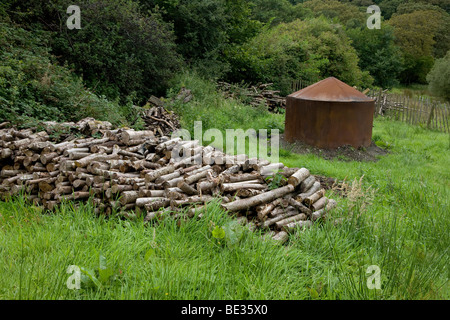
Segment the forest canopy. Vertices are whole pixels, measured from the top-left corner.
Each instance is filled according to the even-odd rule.
[[[0,5],[0,15],[2,38],[0,44],[0,83],[1,101],[9,110],[24,111],[30,103],[43,112],[27,112],[31,116],[45,115],[75,103],[69,96],[82,91],[93,95],[89,103],[100,105],[105,101],[125,106],[133,103],[142,104],[152,95],[164,95],[170,88],[171,79],[184,70],[192,70],[208,79],[240,83],[272,82],[274,88],[288,95],[292,81],[302,79],[310,82],[333,75],[353,86],[391,88],[396,85],[430,84],[430,88],[437,88],[436,79],[448,63],[450,19],[448,1],[440,0],[356,0],[352,1],[318,0],[84,0],[78,2],[81,18],[81,29],[70,30],[66,27],[67,7],[73,3],[67,0],[4,0]],[[369,29],[365,23],[370,15],[366,8],[371,5],[378,5],[381,10],[381,29]],[[114,116],[118,119],[127,116],[126,108]],[[432,89],[442,96],[450,89]],[[53,84],[46,89],[44,85],[49,81]]]

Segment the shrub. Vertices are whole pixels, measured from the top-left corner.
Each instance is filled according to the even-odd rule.
[[[444,98],[450,101],[450,49],[444,57],[445,58],[437,59],[433,67],[427,76],[427,80],[429,84],[429,88],[432,93],[436,95]]]
[[[54,63],[55,58],[49,54],[47,45],[49,36],[47,32],[29,32],[15,25],[0,23],[0,120],[9,120],[20,123],[30,125],[36,120],[47,120],[72,121],[89,116],[119,124],[126,122],[126,114],[121,112],[121,107],[116,103],[94,94],[85,88],[80,78],[76,76],[66,68]]]
[[[68,30],[58,28],[52,45],[55,55],[62,56],[60,62],[67,62],[74,67],[90,87],[96,87],[98,92],[114,99],[120,96],[122,103],[128,95],[135,94],[136,100],[142,104],[152,94],[162,94],[167,88],[167,84],[169,80],[180,65],[180,59],[175,50],[174,36],[170,25],[162,21],[160,15],[155,12],[146,14],[141,13],[137,2],[122,0],[87,0],[80,4],[82,19],[81,29]],[[71,1],[62,0],[57,2],[59,10],[65,10]]]
[[[74,4],[71,0],[50,0],[46,1],[30,0],[8,0],[5,6],[13,21],[34,32],[39,29],[50,31],[52,53],[57,56],[61,64],[67,63],[77,74],[82,76],[85,83],[97,93],[106,96],[111,100],[120,97],[121,102],[125,102],[128,96],[132,96],[136,102],[143,103],[152,94],[162,94],[167,88],[167,82],[178,69],[181,64],[181,60],[176,50],[171,24],[164,22],[156,10],[144,12],[140,9],[138,1],[120,0],[85,0],[74,3],[80,7],[81,21],[81,29],[66,29],[65,22],[69,16],[66,12],[68,6]]]

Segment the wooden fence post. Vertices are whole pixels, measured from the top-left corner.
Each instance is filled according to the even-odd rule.
[[[444,104],[444,126],[446,129],[446,133],[447,131],[450,135],[450,130],[448,120],[448,112],[449,114],[448,105],[446,104]]]
[[[382,103],[381,101],[382,91],[382,90],[381,87],[378,95],[377,104],[378,102],[378,108],[375,108],[375,116],[377,117],[379,113],[381,114]]]
[[[428,118],[427,125],[428,130],[430,127],[431,121],[433,117],[435,105],[433,104],[431,108],[431,110]],[[427,98],[427,103],[429,106],[429,102]]]
[[[423,122],[422,115],[424,106],[423,103],[424,98],[422,97],[421,97],[419,105],[419,111],[418,124],[421,124]]]
[[[434,125],[436,130],[439,130],[438,121],[438,117],[439,115],[437,111],[438,111],[439,107],[439,106],[441,103],[439,100],[436,105],[436,107],[434,111]]]

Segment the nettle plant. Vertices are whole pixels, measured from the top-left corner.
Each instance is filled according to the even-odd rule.
[[[282,185],[283,181],[287,181],[287,178],[282,175],[278,172],[281,172],[279,171],[272,176],[270,176],[266,177],[265,180],[267,182],[268,186],[269,189],[272,190],[278,188]]]

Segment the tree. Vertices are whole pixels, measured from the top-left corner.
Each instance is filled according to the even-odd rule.
[[[163,94],[172,75],[180,66],[180,59],[176,52],[173,33],[170,25],[162,21],[160,15],[156,12],[143,13],[136,2],[124,0],[89,0],[79,6],[82,13],[82,29],[68,32],[66,28],[59,29],[54,38],[53,47],[55,54],[62,57],[61,61],[73,65],[90,87],[96,87],[98,92],[111,98],[124,97],[134,94],[138,97],[138,101],[143,102],[152,94]]]
[[[304,18],[310,14],[310,10],[301,4],[295,5],[286,0],[250,0],[253,4],[252,13],[252,18],[259,21],[269,24],[273,26],[283,22],[287,23],[299,19]]]
[[[303,3],[304,7],[311,9],[315,16],[323,15],[331,19],[336,19],[341,22],[345,25],[365,25],[366,18],[366,14],[360,11],[356,6],[346,3],[342,3],[336,0],[310,0]]]
[[[352,45],[357,51],[359,59],[359,67],[363,70],[368,71],[373,76],[375,85],[385,88],[389,88],[398,83],[397,78],[402,70],[402,56],[399,48],[394,43],[393,27],[386,25],[380,29],[356,28],[347,30],[347,34],[352,40]]]
[[[385,19],[389,19],[396,13],[401,14],[404,9],[409,7],[411,11],[418,11],[417,6],[431,6],[438,7],[444,10],[445,12],[450,13],[450,2],[447,0],[384,0],[380,1],[380,0],[373,1],[380,6],[381,12]]]
[[[402,14],[396,14],[389,20],[389,24],[395,27],[394,32],[396,39],[396,43],[402,50],[405,63],[405,69],[400,76],[402,82],[407,83],[417,82],[421,83],[425,83],[425,79],[426,75],[430,70],[433,64],[433,51],[436,33],[439,27],[440,20],[442,16],[439,12],[432,10],[423,10]]]
[[[408,2],[408,0],[384,0],[378,3],[381,11],[381,14],[386,20],[391,18],[393,14],[395,14],[397,10],[397,7],[403,3]]]
[[[313,81],[330,76],[334,76],[351,85],[369,85],[372,80],[367,72],[363,73],[358,66],[358,59],[355,49],[351,47],[350,41],[341,28],[328,22],[325,18],[317,18],[309,20],[296,20],[290,23],[282,23],[271,29],[266,30],[244,45],[234,48],[233,52],[228,52],[232,67],[232,71],[228,75],[229,80],[235,82],[245,81],[250,82],[273,82],[275,87],[280,90],[282,94],[289,94],[292,81],[302,79]]]
[[[438,58],[444,57],[447,51],[450,50],[450,15],[445,10],[438,6],[433,4],[420,2],[421,3],[408,3],[399,5],[397,9],[397,14],[403,14],[412,13],[416,11],[424,11],[428,10],[435,11],[436,16],[439,22],[438,27],[435,33],[434,37],[435,43],[433,46],[433,57]]]
[[[250,18],[251,12],[251,3],[245,0],[141,0],[142,5],[149,10],[159,8],[164,20],[173,24],[176,40],[177,50],[191,67],[195,66],[202,74],[217,75],[227,69],[227,62],[223,60],[223,51],[232,44],[241,44],[258,33],[261,27],[261,23]]]
[[[450,49],[444,57],[436,60],[433,67],[429,73],[426,78],[429,84],[429,88],[432,93],[436,95],[444,98],[450,101]]]

